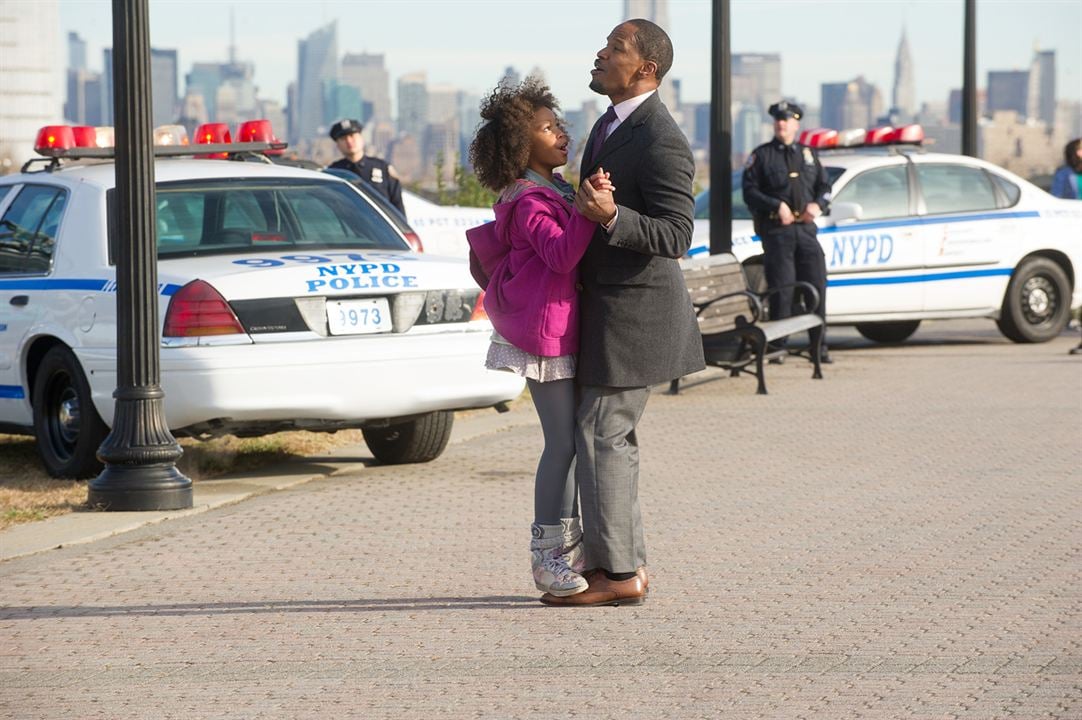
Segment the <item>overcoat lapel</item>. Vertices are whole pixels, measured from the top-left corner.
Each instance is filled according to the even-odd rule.
[[[593,146],[595,139],[595,131],[600,123],[600,119],[596,122],[591,132],[583,154],[582,163],[580,167],[580,178],[585,178],[594,172],[599,165],[603,165],[604,159],[632,140],[634,127],[643,124],[649,116],[653,114],[660,103],[659,94],[655,92],[632,113],[626,120],[622,122],[603,144],[599,154],[593,163],[588,160],[593,154]]]

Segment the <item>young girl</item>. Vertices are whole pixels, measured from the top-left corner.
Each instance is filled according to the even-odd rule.
[[[575,407],[575,356],[578,346],[577,266],[597,227],[573,209],[574,189],[552,170],[567,163],[569,139],[557,116],[558,105],[547,86],[532,76],[516,87],[498,86],[481,105],[482,124],[470,147],[470,159],[480,183],[501,194],[494,206],[496,221],[467,232],[473,275],[485,290],[484,307],[495,329],[486,364],[489,368],[513,371],[525,377],[542,426],[545,445],[536,471],[531,548],[533,578],[538,589],[561,597],[584,591],[588,583],[582,576],[581,522],[578,516],[577,489],[573,478]],[[609,181],[600,177],[594,184],[598,190],[612,193]]]

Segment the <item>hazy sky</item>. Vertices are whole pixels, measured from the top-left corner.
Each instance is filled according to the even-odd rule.
[[[397,76],[426,70],[429,82],[452,84],[481,94],[492,87],[509,64],[524,74],[534,66],[542,69],[565,109],[593,96],[587,88],[592,60],[611,28],[622,19],[623,0],[150,0],[152,45],[179,51],[181,93],[185,75],[194,61],[214,62],[227,60],[230,7],[235,10],[238,59],[254,62],[261,97],[284,101],[286,85],[296,77],[297,39],[337,18],[339,52],[385,53],[394,96]],[[820,83],[849,80],[859,74],[880,87],[886,102],[890,101],[895,53],[902,29],[906,28],[914,62],[917,100],[944,103],[951,88],[961,87],[963,0],[732,0],[732,51],[781,53],[783,90],[785,94],[818,106]],[[988,70],[1028,68],[1035,47],[1056,50],[1058,99],[1082,99],[1082,0],[978,0],[978,82],[983,87]],[[711,2],[707,0],[670,0],[670,32],[677,53],[671,75],[682,80],[685,101],[709,100]],[[88,65],[100,71],[102,48],[111,44],[110,0],[59,0],[63,38],[72,29],[88,40]]]

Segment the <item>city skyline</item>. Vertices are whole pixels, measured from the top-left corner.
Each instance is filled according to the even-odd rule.
[[[498,35],[485,39],[482,51],[466,17],[499,7],[509,27],[515,27],[528,3],[459,2],[459,12],[449,12],[451,4],[415,0],[390,4],[373,0],[358,3],[322,2],[304,12],[302,21],[290,22],[295,6],[282,2],[216,4],[151,0],[151,43],[157,48],[178,50],[181,93],[185,74],[198,62],[226,62],[230,48],[230,8],[237,14],[236,51],[238,61],[252,63],[260,97],[286,104],[286,87],[297,78],[297,42],[327,23],[339,20],[338,54],[384,54],[397,116],[397,78],[423,71],[431,84],[453,84],[475,94],[491,89],[509,64],[523,74],[540,68],[567,110],[595,97],[587,88],[589,65],[605,34],[622,18],[623,0],[596,0],[590,3],[552,2],[546,7],[575,9],[576,23],[569,24],[544,15],[531,19],[541,52],[525,52],[520,38]],[[898,42],[904,30],[912,57],[916,103],[946,104],[950,90],[961,86],[962,0],[862,3],[837,1],[814,4],[774,0],[760,3],[734,2],[732,12],[733,53],[780,53],[783,65],[781,89],[785,95],[817,106],[822,83],[839,82],[860,74],[890,97]],[[1024,4],[984,0],[978,2],[978,83],[983,85],[989,71],[1028,69],[1035,47],[1055,51],[1058,98],[1077,101],[1082,95],[1082,51],[1069,29],[1082,25],[1082,2],[1047,0]],[[671,77],[680,80],[684,102],[703,102],[709,97],[709,35],[710,3],[706,0],[675,0],[669,4],[670,30],[677,52]],[[87,44],[87,67],[101,71],[102,51],[112,38],[109,0],[61,0],[61,32],[77,31]],[[426,23],[413,25],[403,41],[384,28],[403,16],[403,10],[424,11]],[[354,32],[360,12],[380,19],[381,27],[370,32]],[[808,36],[819,25],[847,40],[845,46]],[[207,29],[207,16],[194,10],[212,7],[222,16],[216,32]],[[877,35],[853,31],[877,23],[884,29]],[[766,38],[758,26],[762,20],[773,28]],[[552,12],[557,19],[573,16],[569,13]],[[788,23],[777,23],[778,16],[795,19]],[[546,32],[560,33],[546,43]],[[428,46],[410,47],[428,38]],[[265,12],[251,15],[257,6]],[[926,16],[934,10],[934,23]]]

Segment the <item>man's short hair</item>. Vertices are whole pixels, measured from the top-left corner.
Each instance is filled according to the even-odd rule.
[[[645,60],[654,62],[657,67],[656,78],[659,83],[672,67],[674,52],[670,38],[662,28],[649,20],[639,18],[628,20],[636,29],[634,41],[640,55]]]

